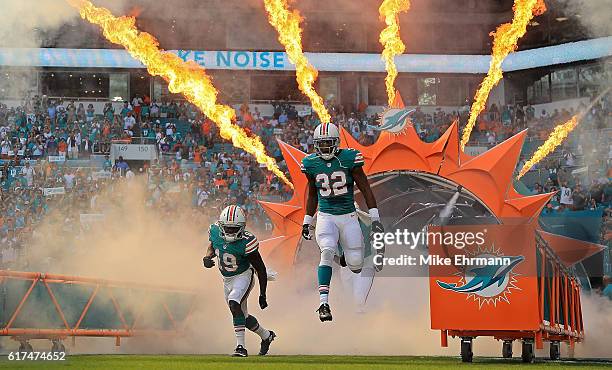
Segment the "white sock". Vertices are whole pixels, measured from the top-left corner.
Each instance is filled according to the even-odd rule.
[[[320,303],[323,304],[328,304],[328,294],[320,294]]]
[[[235,333],[237,342],[237,346],[240,345],[244,347],[246,347],[245,342],[245,326],[243,325],[236,325],[238,326],[234,326]]]
[[[270,335],[270,331],[264,328],[263,326],[259,325],[257,329],[253,331],[258,335],[259,335],[262,340],[268,339]]]

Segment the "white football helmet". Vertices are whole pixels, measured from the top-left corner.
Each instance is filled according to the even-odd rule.
[[[334,157],[338,150],[338,147],[340,143],[340,137],[338,128],[334,124],[328,123],[322,123],[315,128],[313,142],[315,150],[320,157],[326,160],[329,160]]]
[[[223,209],[220,215],[217,223],[220,229],[221,237],[227,242],[233,242],[241,238],[246,226],[246,214],[238,205],[230,205]]]

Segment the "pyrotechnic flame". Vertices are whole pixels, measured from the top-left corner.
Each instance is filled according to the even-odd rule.
[[[515,0],[513,8],[514,15],[512,23],[506,23],[499,26],[496,31],[491,33],[493,37],[493,43],[492,58],[487,76],[485,77],[476,94],[472,105],[468,122],[463,132],[461,143],[461,148],[464,149],[470,137],[471,132],[476,123],[476,119],[485,108],[490,91],[499,83],[503,76],[501,67],[504,60],[507,56],[517,48],[518,41],[526,32],[527,26],[535,16],[542,14],[547,10],[543,0]]]
[[[309,98],[313,108],[323,123],[327,123],[331,122],[331,118],[324,104],[323,100],[317,93],[314,87],[314,83],[318,77],[318,72],[309,62],[303,52],[302,45],[300,23],[302,19],[297,10],[290,11],[286,0],[264,0],[269,22],[278,31],[278,40],[285,48],[290,61],[296,68],[296,77],[299,89]]]
[[[401,55],[405,50],[405,46],[400,36],[400,30],[398,14],[401,12],[407,12],[410,7],[410,0],[384,0],[379,9],[379,13],[382,20],[384,20],[387,26],[380,32],[379,40],[383,47],[382,58],[385,62],[385,66],[387,73],[385,81],[389,107],[393,104],[396,93],[394,86],[394,82],[398,74],[394,59],[395,55]]]
[[[579,116],[576,115],[566,122],[555,127],[553,131],[548,138],[535,152],[532,157],[528,160],[520,171],[516,178],[518,180],[534,166],[547,156],[554,151],[573,130],[579,124]]]
[[[225,139],[231,140],[234,146],[243,149],[254,156],[259,163],[263,164],[286,183],[292,187],[291,183],[277,165],[274,159],[267,155],[264,146],[259,137],[255,136],[250,136],[240,127],[235,124],[235,112],[231,107],[216,103],[217,92],[205,70],[193,62],[185,62],[175,54],[166,52],[160,49],[158,41],[149,33],[141,32],[135,27],[135,17],[115,17],[108,9],[95,6],[87,0],[66,0],[69,4],[78,9],[82,18],[101,27],[104,35],[109,41],[121,45],[135,58],[143,63],[151,75],[160,76],[168,82],[169,90],[173,93],[182,93],[186,99],[195,105],[219,127],[221,136]]]

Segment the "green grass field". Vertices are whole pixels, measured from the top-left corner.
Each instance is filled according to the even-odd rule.
[[[67,361],[61,362],[22,362],[10,361],[5,357],[0,357],[0,368],[21,369],[39,368],[54,369],[76,368],[81,369],[236,369],[395,369],[403,368],[418,369],[448,369],[460,367],[467,369],[494,369],[505,367],[516,369],[520,368],[539,369],[543,368],[556,369],[566,369],[582,367],[595,368],[612,368],[612,362],[585,361],[587,360],[550,362],[542,360],[533,364],[524,364],[517,358],[509,360],[482,358],[475,358],[473,364],[462,364],[459,358],[439,357],[374,356],[269,356],[263,357],[253,356],[246,358],[233,358],[228,356],[210,355],[77,355],[68,357]]]

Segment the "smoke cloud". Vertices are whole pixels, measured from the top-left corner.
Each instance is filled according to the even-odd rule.
[[[591,36],[598,37],[608,36],[612,35],[612,23],[610,22],[610,18],[612,6],[612,0],[563,0],[559,2],[566,8],[568,14],[572,14],[579,18],[580,23],[587,29]]]
[[[118,184],[101,193],[95,200],[50,214],[38,229],[28,250],[29,267],[33,271],[78,275],[141,283],[168,285],[197,291],[197,307],[189,320],[185,335],[176,338],[140,337],[123,339],[121,347],[115,347],[113,339],[77,338],[76,347],[68,347],[71,353],[230,353],[235,344],[230,313],[224,301],[221,276],[216,269],[203,269],[201,261],[207,242],[208,217],[191,209],[189,192],[166,195],[172,197],[173,210],[169,212],[145,206],[150,197],[144,183],[134,180],[129,183]],[[365,313],[357,313],[348,289],[343,288],[339,271],[335,271],[330,295],[334,316],[333,323],[320,323],[315,310],[318,305],[315,253],[304,252],[314,258],[305,258],[294,271],[280,274],[278,280],[268,283],[268,294],[270,307],[262,311],[257,305],[258,286],[252,291],[249,310],[263,326],[276,332],[278,337],[272,346],[272,354],[399,355],[434,355],[457,356],[460,351],[458,339],[450,339],[448,348],[441,348],[439,332],[430,329],[428,285],[428,278],[377,278],[374,284]],[[577,346],[577,356],[610,357],[610,352],[605,339],[612,327],[610,306],[585,296],[584,309],[588,341]],[[499,356],[502,344],[489,338],[476,338],[473,351],[479,356]],[[78,231],[77,241],[67,242],[66,234],[82,228],[78,220],[81,213],[105,213],[104,221],[88,223],[87,230]],[[247,346],[253,353],[258,347],[260,338],[250,332],[247,336]],[[285,271],[287,266],[279,266],[276,261],[266,260],[267,266],[277,271]],[[515,342],[515,353],[520,353],[520,344]],[[258,235],[257,225],[248,225]]]
[[[227,353],[234,347],[234,338],[230,314],[223,300],[222,280],[217,270],[203,270],[201,260],[206,244],[207,217],[193,211],[185,194],[177,195],[174,212],[160,212],[144,206],[149,196],[143,183],[117,185],[100,195],[92,208],[89,204],[58,210],[47,216],[36,230],[28,250],[29,270],[155,284],[169,285],[197,290],[198,304],[184,337],[174,339],[132,338],[124,340],[122,347],[116,348],[112,339],[78,339],[73,352],[92,353]],[[334,323],[320,323],[314,311],[318,303],[315,268],[313,264],[299,267],[294,274],[280,275],[278,281],[269,283],[269,309],[258,310],[255,299],[251,299],[250,310],[266,328],[274,329],[279,336],[272,346],[273,354],[440,355],[458,355],[460,340],[449,340],[450,348],[440,348],[439,333],[430,329],[427,278],[381,278],[375,282],[365,315],[356,313],[349,296],[343,290],[336,272],[331,286],[331,301],[334,312]],[[62,25],[80,21],[75,10],[60,0],[12,0],[3,2],[0,26],[0,45],[10,47],[39,47],[47,40],[62,36],[60,29]],[[587,336],[585,344],[577,344],[577,356],[610,357],[609,334],[612,329],[612,308],[599,297],[586,297],[582,300]],[[596,33],[611,34],[609,18],[610,0],[567,1],[568,5],[580,9],[581,21]],[[68,243],[65,236],[69,229],[80,229],[79,214],[105,212],[105,221],[91,224],[88,230],[78,231],[79,237],[75,243]],[[485,338],[477,338],[474,345],[476,355],[499,356],[501,343]],[[255,29],[249,29],[249,35],[265,34],[271,45],[276,45],[274,29],[265,22],[265,12],[259,12]],[[111,8],[117,14],[129,14],[134,8],[126,1],[105,0],[94,3]],[[350,27],[343,33],[356,43],[362,43],[360,29]],[[152,6],[146,12],[163,12],[170,2],[140,2]],[[252,334],[247,334],[247,343],[252,352],[260,340]],[[363,13],[363,8],[354,1],[343,1],[357,13]],[[283,266],[275,266],[273,261],[266,261],[274,270],[283,270]],[[409,46],[419,40],[414,36],[405,40]],[[20,70],[23,76],[32,76],[32,71]],[[378,17],[376,9],[367,16]],[[339,25],[338,21],[331,19],[329,25]],[[321,35],[329,38],[325,27]],[[515,353],[519,353],[518,344],[514,344]],[[291,5],[301,10],[299,2]],[[88,40],[79,40],[84,47]],[[16,86],[20,93],[25,88]],[[311,33],[311,41],[317,33]]]

